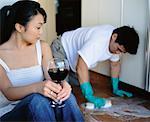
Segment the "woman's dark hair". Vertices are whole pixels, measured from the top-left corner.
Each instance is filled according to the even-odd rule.
[[[134,28],[132,28],[128,26],[123,26],[119,28],[116,28],[113,32],[113,34],[116,33],[118,34],[116,42],[125,47],[126,51],[127,52],[131,54],[136,54],[137,52],[138,47],[139,43],[139,37],[137,33]]]
[[[46,23],[47,16],[45,10],[42,8],[41,8],[39,3],[34,1],[28,0],[21,0],[23,1],[19,1],[15,3],[11,6],[5,6],[1,9],[0,10],[0,45],[4,43],[9,40],[10,37],[12,33],[15,29],[15,24],[18,23],[24,26],[26,26],[28,22],[32,19],[32,17],[40,13],[44,18],[44,22]]]

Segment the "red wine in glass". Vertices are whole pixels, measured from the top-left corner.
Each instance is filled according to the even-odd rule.
[[[69,65],[67,60],[66,59],[54,58],[50,60],[48,66],[48,73],[53,81],[56,83],[57,83],[61,84],[67,76],[69,72]],[[52,105],[52,107],[56,107],[56,106],[60,108],[65,106],[66,105],[62,102],[58,101],[59,102],[52,101],[51,107]]]
[[[65,79],[68,74],[69,70],[68,69],[58,68],[52,68],[54,69],[49,69],[48,72],[52,80],[56,82],[56,83],[60,83]]]

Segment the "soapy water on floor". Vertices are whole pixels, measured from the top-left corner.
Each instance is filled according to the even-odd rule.
[[[100,109],[96,109],[90,110],[85,107],[85,103],[84,102],[81,106],[83,109],[84,115],[87,117],[92,117],[89,119],[93,119],[92,121],[94,122],[94,120],[91,115],[102,115],[106,114],[112,116],[113,118],[117,118],[122,120],[126,120],[126,121],[142,118],[149,118],[150,116],[150,109],[146,108],[143,104],[148,103],[149,101],[138,98],[134,98],[126,99],[118,97],[109,97],[111,98],[107,98],[112,101],[112,107],[108,108]],[[150,104],[149,102],[149,106],[150,108]],[[96,119],[95,121],[96,122]]]

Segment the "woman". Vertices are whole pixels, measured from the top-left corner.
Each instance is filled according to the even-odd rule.
[[[19,1],[15,3],[11,6],[7,6],[3,7],[0,11],[1,20],[0,31],[1,35],[0,46],[0,82],[1,98],[0,98],[3,102],[0,101],[0,121],[34,121],[38,122],[43,121],[43,122],[52,121],[84,121],[82,114],[76,102],[75,98],[71,93],[71,87],[65,80],[61,86],[51,81],[47,71],[48,60],[52,58],[51,51],[48,44],[39,40],[42,33],[42,27],[46,20],[46,14],[43,8],[40,7],[39,3],[33,1],[25,0],[23,1]],[[50,104],[52,100],[58,100],[65,101],[65,107],[60,109],[61,108],[52,108]]]

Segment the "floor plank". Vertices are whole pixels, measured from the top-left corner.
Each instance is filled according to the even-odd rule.
[[[91,71],[90,72],[90,80],[93,87],[93,89],[95,93],[96,96],[107,98],[112,97],[116,97],[114,96],[116,95],[112,94],[112,89],[110,79],[109,77],[102,75],[101,75],[98,73]],[[127,85],[129,84],[122,83],[121,85],[120,83],[120,88],[125,90],[128,91],[133,92],[134,96],[135,97],[136,97],[140,98],[144,100],[148,100],[149,101],[142,106],[144,106],[150,110],[150,93],[140,89],[133,86]],[[126,120],[121,120],[108,115],[92,115],[92,118],[98,121],[103,122],[123,122]],[[81,104],[86,102],[86,101],[83,96],[82,97],[81,91],[79,86],[72,86],[73,90],[73,92],[75,95],[77,99],[78,104],[81,105]],[[139,119],[135,119],[129,122],[150,122],[150,118],[137,118]],[[88,121],[90,122],[90,120]]]

